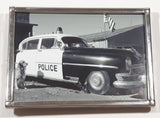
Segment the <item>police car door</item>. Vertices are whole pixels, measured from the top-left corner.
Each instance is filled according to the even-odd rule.
[[[56,80],[56,79],[61,80],[63,79],[62,66],[62,57],[63,51],[57,47],[55,46],[56,38],[42,38],[41,41],[40,46],[38,50],[37,57],[37,76],[43,78],[49,79]]]

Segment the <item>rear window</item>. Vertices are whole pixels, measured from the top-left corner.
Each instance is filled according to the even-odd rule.
[[[56,46],[54,45],[55,39],[53,38],[45,38],[47,39],[42,39],[41,48],[42,49],[47,49],[54,48]]]
[[[27,46],[27,43],[25,43],[22,45],[22,49],[25,50]]]
[[[28,41],[27,48],[28,49],[37,49],[38,44],[38,40],[39,39],[35,40]]]

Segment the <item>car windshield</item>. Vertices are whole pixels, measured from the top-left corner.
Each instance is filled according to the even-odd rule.
[[[72,47],[76,48],[80,48],[78,47],[85,48],[89,46],[83,41],[83,39],[76,37],[63,37],[62,40],[65,45],[65,47],[67,47],[74,48]]]

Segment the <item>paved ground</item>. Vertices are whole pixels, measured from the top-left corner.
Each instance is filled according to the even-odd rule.
[[[107,95],[98,95],[84,92],[77,87],[71,84],[57,83],[56,82],[48,85],[48,84],[41,83],[33,81],[27,81],[26,84],[26,89],[15,89],[14,94],[14,101],[20,102],[24,102],[41,101],[96,101],[101,100],[110,101],[114,101],[121,100],[119,101],[132,100],[141,100],[145,98],[144,92],[145,94],[145,89],[140,89],[138,93],[133,92],[129,91],[119,90],[112,87],[108,93]]]

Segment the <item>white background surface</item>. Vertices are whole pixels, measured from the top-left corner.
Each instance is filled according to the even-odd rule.
[[[159,69],[160,71],[160,34],[159,36],[160,30],[159,32],[160,26],[160,21],[159,17],[160,13],[160,5],[159,0],[1,0],[0,9],[0,117],[16,117],[20,116],[33,117],[52,117],[61,118],[63,117],[68,118],[72,118],[76,117],[78,118],[85,117],[89,118],[94,117],[94,118],[101,117],[118,118],[122,118],[126,117],[132,118],[136,117],[137,118],[156,118],[160,117],[160,80],[159,78],[160,74]],[[105,108],[87,108],[79,109],[81,108],[73,109],[25,109],[19,110],[9,109],[5,108],[5,95],[6,87],[5,89],[6,81],[6,71],[7,61],[8,29],[8,20],[9,6],[26,7],[49,7],[68,8],[66,7],[73,8],[147,8],[145,7],[151,8],[151,22],[152,40],[153,56],[153,60],[155,88],[155,92],[156,106],[151,108],[150,110],[148,109],[141,108],[137,109],[132,109],[126,108],[122,109],[115,108],[117,109]]]

